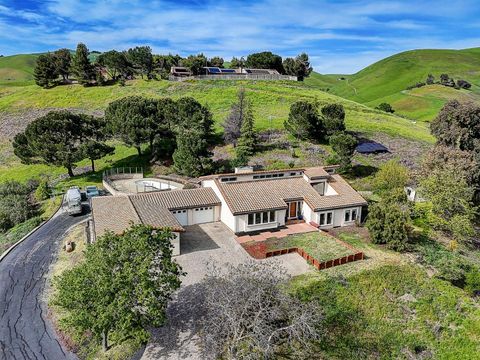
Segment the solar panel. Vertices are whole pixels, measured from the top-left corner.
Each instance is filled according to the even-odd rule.
[[[388,152],[388,149],[383,145],[376,142],[364,142],[366,143],[359,144],[355,150],[359,153],[373,153],[384,152]]]
[[[213,73],[220,73],[220,69],[215,67],[210,67],[212,68],[207,68],[208,70],[208,72]]]
[[[234,73],[237,72],[233,69],[221,69],[219,70],[223,73]]]

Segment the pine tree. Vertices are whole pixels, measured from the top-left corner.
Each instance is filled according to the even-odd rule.
[[[76,53],[73,59],[72,64],[72,72],[75,76],[79,84],[83,84],[84,85],[88,84],[94,74],[93,68],[91,63],[88,57],[89,51],[87,47],[82,42],[77,45]]]
[[[195,177],[207,174],[212,169],[211,154],[208,143],[197,131],[184,129],[177,133],[176,143],[177,141],[177,147],[173,155],[174,167],[180,173],[188,176]]]
[[[257,144],[257,135],[254,128],[254,119],[252,110],[249,106],[246,110],[241,128],[241,133],[236,150],[236,161],[238,165],[246,165],[249,159],[255,152],[255,148]]]
[[[57,75],[54,58],[50,53],[40,55],[37,59],[36,64],[34,70],[34,78],[37,85],[45,88],[49,88],[57,77]]]

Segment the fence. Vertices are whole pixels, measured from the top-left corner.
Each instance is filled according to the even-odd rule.
[[[202,75],[183,77],[179,77],[170,75],[169,78],[170,81],[175,81],[198,80],[269,80],[267,81],[275,80],[298,81],[298,78],[295,76],[284,75],[270,74],[238,74],[234,75],[220,74],[218,75]]]
[[[103,179],[109,178],[111,179],[118,176],[121,176],[117,178],[122,178],[122,176],[125,176],[125,178],[129,178],[129,176],[141,174],[143,178],[143,168],[141,167],[119,167],[121,168],[116,168],[108,169],[103,172]]]

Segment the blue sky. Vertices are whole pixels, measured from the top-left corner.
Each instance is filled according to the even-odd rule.
[[[423,48],[452,48],[457,49],[480,46],[480,0],[397,1],[348,0],[332,1],[258,0],[254,1],[218,0],[157,1],[113,0],[104,1],[96,0],[0,0],[0,53],[5,55],[53,50],[61,47],[74,48],[78,42],[84,42],[92,50],[126,49],[136,45],[149,45],[157,53],[177,53],[181,55],[202,52],[209,56],[219,55],[226,59],[259,51],[270,50],[283,56],[293,56],[304,51],[308,53],[315,70],[325,73],[353,73],[372,63],[385,57],[404,50]]]

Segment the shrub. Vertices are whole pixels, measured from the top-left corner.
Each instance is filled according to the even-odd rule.
[[[339,162],[340,167],[339,170],[341,172],[346,172],[351,169],[351,165],[352,157],[358,142],[357,142],[356,138],[351,135],[341,132],[343,133],[337,133],[331,136],[329,141],[332,148],[338,156],[340,161]]]
[[[375,175],[373,182],[375,190],[379,192],[384,192],[399,188],[403,190],[403,188],[407,185],[408,177],[409,179],[408,169],[399,163],[395,160],[390,160],[381,166],[379,171]]]
[[[51,188],[47,180],[45,179],[39,183],[37,188],[35,191],[35,197],[38,201],[42,201],[47,199],[50,197],[52,193]]]
[[[470,295],[475,296],[479,296],[480,294],[480,272],[479,268],[475,267],[474,266],[465,276],[465,291],[467,291]]]
[[[391,105],[387,103],[382,103],[375,107],[375,109],[383,111],[389,113],[394,113],[395,111]]]

